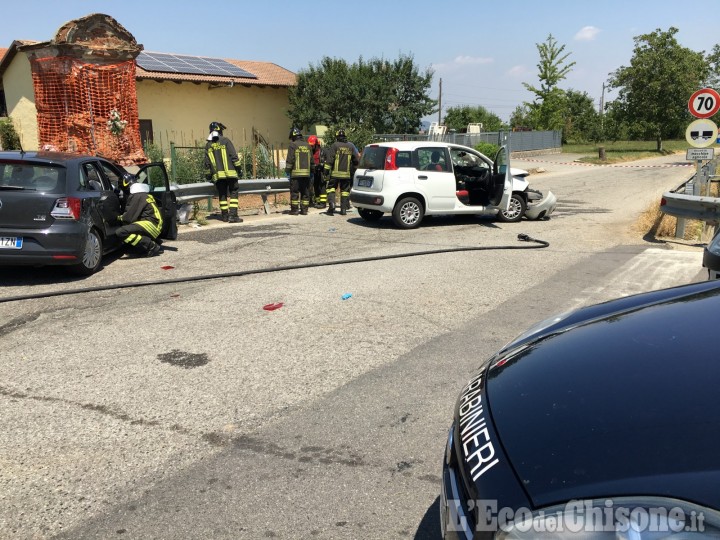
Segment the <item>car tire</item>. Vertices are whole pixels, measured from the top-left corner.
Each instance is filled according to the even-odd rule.
[[[512,193],[510,203],[507,211],[500,211],[498,214],[498,220],[502,222],[513,223],[521,221],[521,220],[525,213],[527,205],[523,196],[518,193]]]
[[[367,221],[372,222],[377,221],[383,217],[383,212],[375,210],[368,209],[362,208],[358,208],[358,212],[361,218]]]
[[[89,276],[98,271],[101,266],[103,254],[103,242],[102,238],[96,229],[91,228],[88,232],[84,246],[81,261],[80,263],[69,267],[70,271],[77,275]]]
[[[416,197],[405,197],[397,202],[393,210],[392,216],[395,224],[399,227],[405,229],[411,229],[419,226],[424,216],[424,208],[421,202]]]

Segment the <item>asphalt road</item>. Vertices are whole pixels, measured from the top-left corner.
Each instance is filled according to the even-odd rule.
[[[329,217],[315,210],[308,216],[250,216],[240,225],[215,224],[196,230],[186,226],[161,257],[150,259],[111,258],[100,273],[80,281],[52,269],[0,269],[0,538],[436,538],[439,533],[437,510],[442,456],[455,398],[480,361],[530,325],[557,312],[619,296],[703,279],[701,246],[679,241],[647,242],[632,226],[638,213],[693,173],[679,155],[618,167],[592,167],[573,164],[571,155],[512,161],[514,166],[546,169],[529,177],[534,188],[555,191],[560,205],[551,220],[505,224],[473,218],[435,218],[415,231],[396,230],[387,218],[371,225],[355,215]],[[336,264],[340,261],[470,247],[465,251]],[[516,240],[520,232],[551,243],[546,249]],[[262,306],[279,303],[283,306],[270,312]]]

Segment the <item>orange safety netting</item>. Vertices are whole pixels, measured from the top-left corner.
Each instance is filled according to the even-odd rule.
[[[146,163],[147,159],[142,148],[139,126],[135,77],[135,60],[130,60],[112,64],[88,63],[78,58],[56,57],[31,60],[31,64],[36,103],[40,148],[103,156],[116,160],[124,165]],[[123,128],[115,135],[108,124],[113,110],[119,112],[119,119],[125,123]]]

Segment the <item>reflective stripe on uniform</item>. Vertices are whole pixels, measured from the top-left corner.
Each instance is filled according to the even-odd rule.
[[[238,174],[234,166],[239,166],[239,161],[231,167],[229,165],[226,146],[218,143],[213,143],[207,148],[207,153],[213,172],[212,177],[212,181],[216,181],[219,179],[238,178]],[[222,164],[222,168],[218,167],[218,154]]]
[[[332,177],[341,179],[350,178],[350,173],[352,154],[351,148],[341,147],[337,149],[333,166]]]

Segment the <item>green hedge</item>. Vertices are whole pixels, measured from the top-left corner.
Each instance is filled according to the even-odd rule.
[[[19,137],[10,118],[5,119],[0,119],[0,146],[5,150],[20,150],[21,146]]]

